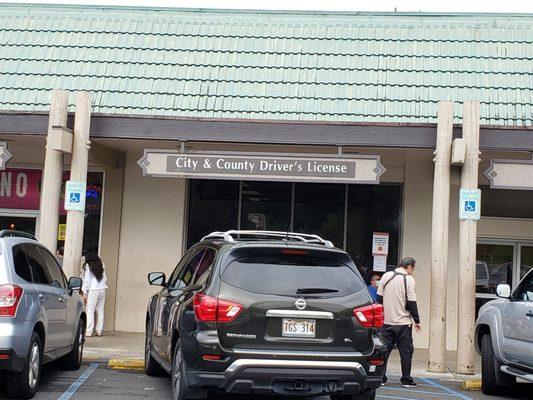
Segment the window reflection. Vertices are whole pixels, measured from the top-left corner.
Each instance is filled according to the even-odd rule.
[[[291,217],[291,208],[292,184],[283,182],[243,182],[242,195],[242,206],[241,223],[242,229],[249,230],[264,230],[285,231],[290,227]]]
[[[521,256],[520,275],[520,279],[522,279],[529,271],[529,270],[533,268],[533,247],[529,246],[521,246]]]
[[[299,232],[316,234],[333,242],[334,245],[343,248],[345,191],[346,185],[332,184],[303,184],[296,184],[295,191],[294,224],[294,231]]]

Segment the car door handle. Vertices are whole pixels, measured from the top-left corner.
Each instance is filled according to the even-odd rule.
[[[526,313],[526,316],[529,317],[533,317],[533,312],[532,311],[528,311],[530,312]]]
[[[41,293],[41,294],[38,295],[39,300],[43,302],[46,301],[46,297],[45,295]]]

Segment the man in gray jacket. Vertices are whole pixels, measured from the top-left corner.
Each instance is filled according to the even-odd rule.
[[[384,315],[385,319],[382,331],[382,336],[387,348],[387,360],[395,344],[400,352],[402,372],[401,385],[404,387],[416,387],[417,385],[411,376],[412,357],[414,350],[412,332],[413,324],[417,332],[421,331],[420,321],[416,299],[415,286],[415,280],[412,275],[415,269],[416,262],[412,257],[407,257],[402,260],[400,265],[396,270],[385,273],[381,279],[378,290],[378,300],[384,307]],[[386,372],[386,362],[385,364],[383,384],[387,382]]]

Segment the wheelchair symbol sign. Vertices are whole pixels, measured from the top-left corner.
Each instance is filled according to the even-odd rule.
[[[65,210],[70,211],[85,211],[86,186],[86,182],[68,181],[67,180],[65,188],[65,202],[64,206]]]
[[[465,201],[465,211],[470,212],[474,212],[476,209],[476,202],[474,201]]]
[[[460,193],[459,218],[462,220],[479,220],[481,215],[480,213],[481,203],[481,191],[478,189],[465,189],[461,188]]]
[[[70,202],[73,203],[78,203],[80,202],[81,194],[79,193],[71,193],[70,196]]]

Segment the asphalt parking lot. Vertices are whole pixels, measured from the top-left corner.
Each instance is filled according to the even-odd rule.
[[[80,370],[72,372],[50,367],[44,369],[39,392],[34,399],[41,400],[52,400],[87,399],[110,400],[148,398],[170,399],[169,390],[169,378],[155,378],[149,377],[139,372],[127,372],[110,370],[106,368],[107,364],[97,363],[84,363]],[[421,378],[417,379],[419,387],[415,389],[409,389],[403,388],[396,382],[394,377],[390,377],[389,383],[378,391],[378,399],[406,400],[441,399],[451,400],[458,399],[465,400],[490,399],[494,400],[505,399],[531,399],[532,387],[522,383],[514,390],[512,397],[492,397],[483,395],[480,391],[466,391],[461,389],[459,382],[446,382]],[[232,400],[253,398],[249,397],[224,397]],[[0,393],[0,398],[7,398],[3,389]],[[329,397],[322,397],[318,400],[327,400]]]

